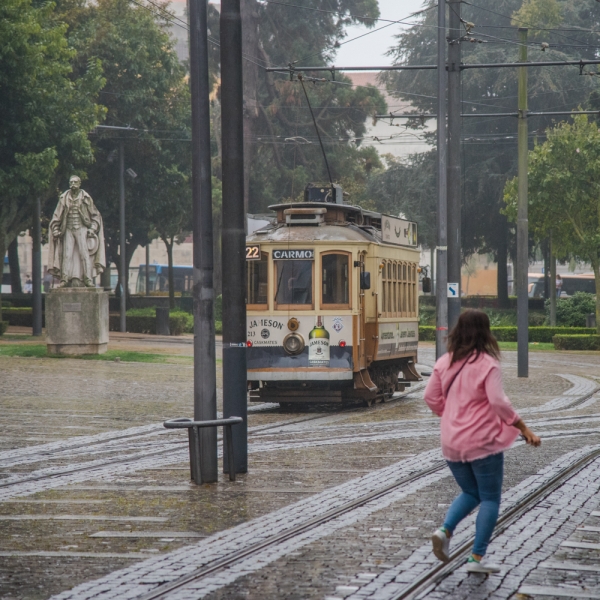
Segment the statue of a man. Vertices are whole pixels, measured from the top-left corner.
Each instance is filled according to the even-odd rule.
[[[49,248],[48,271],[61,280],[61,287],[94,287],[93,277],[104,271],[106,264],[103,225],[101,216],[94,204],[90,195],[80,189],[81,181],[79,177],[73,175],[69,181],[70,189],[61,194],[58,204],[49,225]]]

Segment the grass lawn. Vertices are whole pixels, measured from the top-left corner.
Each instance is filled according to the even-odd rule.
[[[89,360],[113,361],[117,358],[124,362],[167,363],[192,363],[192,357],[187,356],[169,355],[134,351],[118,350],[109,350],[105,353],[100,355],[87,355],[73,356],[51,355],[47,353],[46,345],[30,344],[0,344],[0,357],[7,356],[49,358],[68,358]]]
[[[544,343],[530,342],[528,345],[530,351],[555,351],[554,344],[552,343]],[[517,350],[517,342],[497,342],[501,350]]]

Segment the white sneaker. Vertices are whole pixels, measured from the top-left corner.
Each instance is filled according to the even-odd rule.
[[[432,549],[434,554],[440,561],[445,562],[449,562],[449,550],[450,538],[448,538],[444,530],[438,528],[433,534],[431,538],[432,544]]]
[[[480,573],[484,574],[497,573],[501,570],[499,566],[493,563],[490,563],[486,561],[479,562],[475,560],[468,560],[466,567],[467,571],[471,573]]]

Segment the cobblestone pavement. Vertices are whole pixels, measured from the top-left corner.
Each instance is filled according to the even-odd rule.
[[[400,584],[435,565],[427,540],[457,490],[446,468],[434,469],[440,459],[437,421],[422,402],[422,385],[394,402],[365,409],[343,410],[321,407],[287,413],[272,405],[253,405],[250,414],[249,473],[232,482],[223,478],[215,485],[190,485],[186,435],[162,429],[163,419],[189,415],[192,404],[192,370],[188,365],[86,362],[69,359],[0,358],[3,434],[0,446],[0,598],[131,598],[200,568],[211,572],[165,596],[171,598],[390,598]],[[598,538],[597,495],[600,466],[595,462],[523,516],[523,523],[503,532],[489,547],[507,567],[501,577],[476,582],[459,569],[422,597],[508,598],[517,593],[538,596],[542,585],[590,595],[598,592]],[[528,422],[544,436],[543,448],[535,450],[518,443],[507,455],[504,510],[592,445],[600,445],[598,380],[600,357],[592,354],[531,353],[530,379],[517,379],[515,353],[505,352],[503,364],[506,391]],[[359,502],[333,518],[311,526],[311,519],[353,501]],[[211,569],[216,562],[242,549],[250,553],[225,569]],[[143,338],[119,342],[154,352],[151,340]],[[473,523],[467,519],[454,540],[472,536]],[[433,350],[424,348],[419,355],[424,366],[433,364]],[[257,542],[269,542],[276,535],[285,536],[258,552],[249,552]],[[365,494],[384,488],[388,491],[366,502],[359,501]]]

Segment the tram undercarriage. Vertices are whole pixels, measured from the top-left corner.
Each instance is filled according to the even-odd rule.
[[[369,406],[374,403],[389,401],[395,393],[404,391],[412,383],[423,380],[416,369],[414,358],[400,360],[379,361],[366,369],[353,373],[353,380],[341,381],[314,381],[306,380],[262,381],[259,388],[257,382],[251,382],[258,386],[250,390],[250,401],[279,403],[283,408],[300,404],[332,404],[350,405],[363,404]]]

